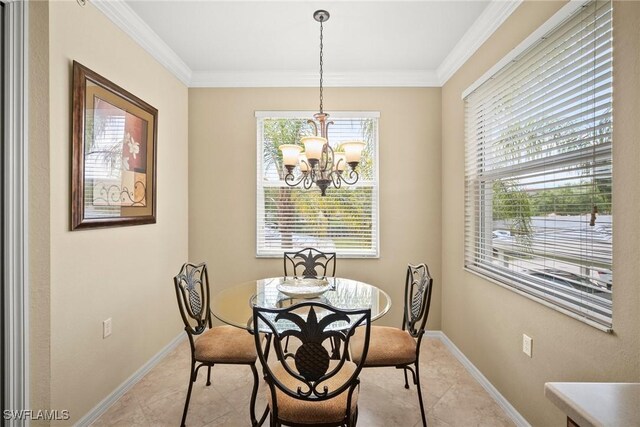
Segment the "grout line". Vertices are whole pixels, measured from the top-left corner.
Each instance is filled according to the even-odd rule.
[[[454,388],[457,382],[452,384],[446,389],[446,390],[434,403],[434,404],[429,407],[426,409],[433,410],[441,400],[450,392],[452,388]]]
[[[146,425],[150,425],[152,424],[151,420],[148,416],[142,403],[136,394],[132,392],[132,389],[129,389],[123,396],[127,394],[132,394],[133,400],[134,398],[144,418],[144,421]],[[108,411],[105,410],[105,411],[101,416]]]

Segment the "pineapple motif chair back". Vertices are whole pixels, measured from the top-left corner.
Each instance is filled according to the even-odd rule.
[[[357,414],[357,395],[352,395],[359,385],[358,377],[363,365],[369,345],[371,321],[371,310],[341,310],[319,302],[304,302],[296,305],[280,309],[270,309],[253,306],[253,331],[265,332],[269,338],[266,342],[260,339],[261,334],[254,333],[258,357],[263,367],[265,381],[269,386],[272,416],[278,420],[278,398],[283,399],[292,398],[303,401],[326,401],[347,392],[344,425]],[[365,329],[366,337],[361,359],[358,364],[350,361],[348,352],[349,342],[355,331],[360,325]],[[342,353],[335,359],[326,347],[331,340],[341,340]],[[271,345],[276,354],[275,361],[266,362]],[[288,352],[283,344],[287,338],[291,338],[293,351]]]
[[[405,287],[405,302],[403,324],[402,329],[407,330],[413,338],[421,339],[425,329],[429,310],[431,297],[433,280],[426,264],[422,263],[417,265],[408,264]]]
[[[306,248],[296,252],[284,252],[284,271],[285,277],[291,275],[297,278],[314,278],[335,277],[336,252],[322,252],[314,248]]]
[[[205,263],[197,264],[185,263],[182,267],[178,275],[174,277],[174,282],[178,304],[180,311],[192,348],[194,344],[193,335],[199,335],[212,325],[210,306],[210,298],[207,268]]]

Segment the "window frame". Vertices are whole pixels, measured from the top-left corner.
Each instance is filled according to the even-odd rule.
[[[485,263],[479,262],[477,257],[482,257],[483,251],[469,246],[484,245],[483,241],[493,231],[493,227],[487,232],[487,217],[491,211],[492,200],[485,195],[492,183],[505,177],[481,176],[482,162],[478,162],[474,171],[475,176],[469,177],[466,164],[468,145],[470,137],[467,133],[468,119],[466,115],[466,100],[468,96],[521,55],[536,44],[548,34],[555,31],[575,16],[577,11],[592,2],[582,1],[567,4],[515,48],[499,61],[463,92],[461,97],[465,107],[465,203],[465,229],[463,233],[463,253],[462,266],[465,271],[517,293],[596,328],[609,333],[613,332],[613,301],[610,299],[604,310],[609,312],[607,325],[589,317],[589,314],[578,313],[568,308],[568,297],[573,296],[581,298],[583,303],[596,306],[601,297],[577,290],[567,288],[555,283],[548,285],[552,282],[523,274],[521,278],[517,272],[501,271],[497,268],[493,270]],[[468,259],[468,251],[476,257],[472,264]],[[509,177],[518,177],[518,166]],[[467,224],[474,229],[474,231],[467,231]],[[468,192],[477,192],[477,195],[469,195]],[[554,163],[550,161],[549,166],[554,168]],[[610,270],[613,271],[613,259]],[[472,219],[467,222],[467,216]],[[469,236],[474,240],[469,242]],[[590,311],[583,306],[584,311]],[[564,299],[564,303],[557,301]]]
[[[3,147],[2,152],[4,178],[2,195],[4,233],[2,237],[4,254],[3,265],[3,310],[4,336],[2,341],[3,365],[0,403],[4,409],[24,410],[30,408],[30,346],[29,333],[30,329],[29,254],[28,246],[29,228],[28,216],[29,210],[28,186],[29,164],[29,99],[28,70],[29,46],[28,42],[29,24],[29,2],[3,1],[3,45],[2,49],[3,82]],[[7,426],[22,425],[16,419],[7,421]]]
[[[348,187],[372,187],[372,226],[374,230],[374,235],[372,239],[373,249],[367,253],[361,249],[345,251],[336,250],[336,257],[346,259],[375,259],[380,258],[380,183],[379,179],[380,167],[379,154],[380,140],[379,129],[380,111],[366,111],[324,111],[329,115],[329,119],[375,119],[375,125],[374,146],[372,150],[374,168],[373,179],[365,181],[360,180],[352,186],[342,185]],[[318,111],[302,110],[255,110],[256,128],[256,223],[256,258],[282,258],[282,251],[276,253],[260,247],[261,237],[260,233],[261,227],[264,223],[264,187],[289,187],[282,181],[282,185],[263,185],[261,178],[263,167],[263,139],[261,122],[265,119],[313,119],[313,115]],[[302,191],[320,191],[314,183],[311,189]],[[336,191],[335,187],[330,186],[326,192]],[[294,247],[290,250],[296,250],[301,249]]]

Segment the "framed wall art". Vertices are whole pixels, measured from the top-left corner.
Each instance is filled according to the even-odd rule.
[[[88,228],[147,224],[156,222],[156,195],[157,109],[74,60],[73,68],[72,145],[72,189],[71,230]]]

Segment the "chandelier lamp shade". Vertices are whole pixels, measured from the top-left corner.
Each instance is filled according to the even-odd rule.
[[[315,136],[303,136],[300,141],[301,145],[293,144],[284,144],[279,146],[283,157],[283,163],[287,172],[284,179],[286,184],[293,187],[302,185],[305,189],[309,189],[315,184],[320,189],[322,197],[326,195],[327,188],[332,185],[336,188],[340,188],[342,184],[353,185],[358,181],[359,175],[356,169],[361,160],[362,152],[366,144],[362,141],[343,141],[335,151],[328,142],[328,128],[333,122],[328,120],[329,115],[323,111],[323,23],[329,19],[329,13],[323,10],[319,10],[314,13],[314,19],[320,23],[320,111],[314,115],[314,119],[307,122],[313,126]]]

